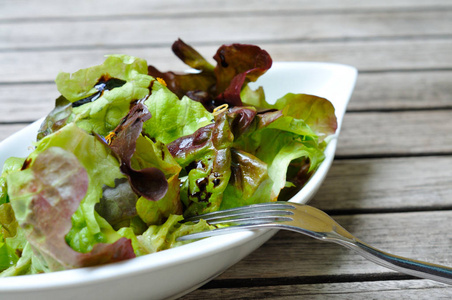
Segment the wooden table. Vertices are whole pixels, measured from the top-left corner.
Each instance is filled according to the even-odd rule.
[[[353,233],[376,247],[401,255],[452,266],[452,116],[452,4],[451,0],[312,1],[308,0],[254,1],[233,0],[229,1],[183,0],[155,1],[81,0],[70,3],[54,0],[40,1],[0,0],[0,140],[46,114],[52,108],[57,94],[53,80],[60,70],[70,72],[102,62],[104,53],[124,53],[144,58],[162,69],[185,69],[170,51],[170,44],[179,37],[196,47],[205,57],[211,57],[220,44],[235,42],[256,44],[267,50],[275,61],[322,61],[348,64],[359,68],[359,77],[343,125],[335,161],[323,186],[311,204],[326,211]],[[304,299],[331,298],[356,299],[371,298],[376,299],[451,298],[452,288],[445,285],[396,273],[375,265],[339,246],[323,243],[291,232],[281,232],[251,255],[203,287],[187,295],[183,299]]]

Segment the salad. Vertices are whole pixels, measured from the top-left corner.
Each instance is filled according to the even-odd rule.
[[[187,242],[176,242],[178,236],[211,228],[207,222],[181,223],[184,217],[255,203],[287,199],[302,187],[322,162],[328,139],[336,130],[337,124],[333,106],[328,100],[311,95],[289,93],[279,99],[266,100],[262,87],[254,90],[247,85],[271,68],[272,60],[266,51],[254,45],[234,44],[221,46],[213,57],[217,65],[212,65],[190,46],[179,40],[173,44],[172,51],[195,72],[186,73],[162,72],[142,59],[126,55],[108,55],[103,64],[74,72],[57,74],[56,84],[61,96],[56,99],[55,107],[44,120],[39,130],[33,152],[25,158],[11,157],[5,161],[0,179],[0,277],[49,272],[116,262],[178,246]]]

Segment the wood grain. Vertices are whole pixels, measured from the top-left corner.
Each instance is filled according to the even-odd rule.
[[[181,298],[181,300],[200,299],[283,299],[357,299],[431,299],[447,299],[452,297],[452,289],[446,285],[426,280],[396,280],[394,281],[347,282],[343,283],[301,284],[282,285],[276,286],[231,288],[199,289]]]
[[[384,113],[380,112],[356,113],[350,113],[345,115],[343,126],[340,135],[336,154],[339,156],[379,156],[402,155],[437,154],[437,153],[448,154],[452,153],[452,114],[452,110],[436,110],[434,111],[409,111]]]
[[[365,73],[359,74],[355,89],[348,107],[349,110],[391,110],[398,109],[400,110],[442,108],[452,108],[452,71],[423,71],[421,72],[387,72]]]
[[[193,0],[189,1],[179,0],[153,1],[128,1],[126,6],[121,0],[99,0],[94,2],[89,0],[81,0],[71,3],[63,3],[57,0],[49,0],[39,3],[34,1],[20,0],[3,0],[0,20],[15,21],[23,21],[28,19],[55,18],[102,17],[120,16],[130,18],[143,15],[152,16],[190,16],[208,13],[251,13],[283,11],[293,11],[311,13],[318,13],[334,11],[348,13],[358,10],[387,10],[440,9],[451,8],[451,3],[447,0],[433,0],[429,1],[417,0],[403,0],[393,1],[389,0],[371,1],[352,0],[330,1],[293,0],[273,1],[268,0],[258,1],[249,1],[233,0],[217,2],[206,0]]]
[[[276,282],[283,278],[299,278],[321,276],[355,276],[359,275],[370,277],[376,274],[386,274],[389,270],[368,261],[351,251],[341,246],[320,241],[295,233],[287,231],[280,231],[270,240],[243,260],[219,276],[217,280],[259,279],[270,278]],[[393,254],[452,266],[452,257],[449,252],[443,250],[452,248],[452,239],[450,235],[443,235],[448,230],[452,230],[452,226],[449,221],[452,216],[452,211],[427,212],[360,214],[334,216],[335,220],[355,236],[375,247]]]
[[[0,85],[0,96],[2,108],[0,111],[0,122],[29,122],[40,118],[48,114],[53,108],[55,103],[55,99],[60,95],[56,88],[55,84],[51,83],[31,84]]]
[[[251,15],[245,19],[241,16],[197,16],[193,18],[152,18],[96,20],[73,22],[60,21],[9,23],[0,23],[0,50],[51,49],[74,49],[95,48],[99,46],[110,47],[129,45],[146,46],[170,45],[177,37],[181,37],[192,44],[205,43],[212,45],[227,43],[264,43],[268,41],[284,41],[288,40],[309,41],[347,39],[360,39],[371,40],[377,38],[411,38],[415,36],[452,36],[452,10],[445,9],[432,12],[428,11],[386,12],[370,12],[351,14],[298,15],[289,11],[283,14]],[[286,30],[293,27],[298,30]],[[140,30],[146,28],[146,33]]]
[[[0,141],[2,141],[6,138],[28,125],[29,124],[0,124]]]
[[[339,212],[344,211],[382,211],[423,210],[447,208],[452,209],[452,156],[413,157],[366,159],[357,159],[335,160],[321,188],[310,203],[314,206],[324,210]]]

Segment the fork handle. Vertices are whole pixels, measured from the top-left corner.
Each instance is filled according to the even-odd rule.
[[[375,263],[396,271],[422,278],[429,279],[452,285],[452,268],[444,266],[393,255],[373,247],[357,239],[352,241],[340,239],[334,241],[350,249],[355,251],[362,256]]]

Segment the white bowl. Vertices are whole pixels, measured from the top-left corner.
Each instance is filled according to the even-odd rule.
[[[197,288],[217,276],[252,252],[269,239],[277,231],[273,230],[261,230],[259,231],[246,231],[222,236],[212,237],[179,247],[121,262],[98,267],[85,268],[51,273],[4,278],[0,278],[0,299],[61,299],[171,299],[179,297]],[[328,144],[325,152],[326,158],[304,188],[289,201],[307,203],[320,187],[333,161],[339,132],[349,99],[353,90],[357,75],[356,69],[349,66],[327,63],[303,62],[273,63],[272,68],[255,83],[251,83],[253,88],[263,85],[267,99],[277,99],[288,92],[312,94],[329,99],[333,103],[338,121],[338,131]],[[0,166],[8,156],[27,156],[41,121],[39,120],[0,143]]]

